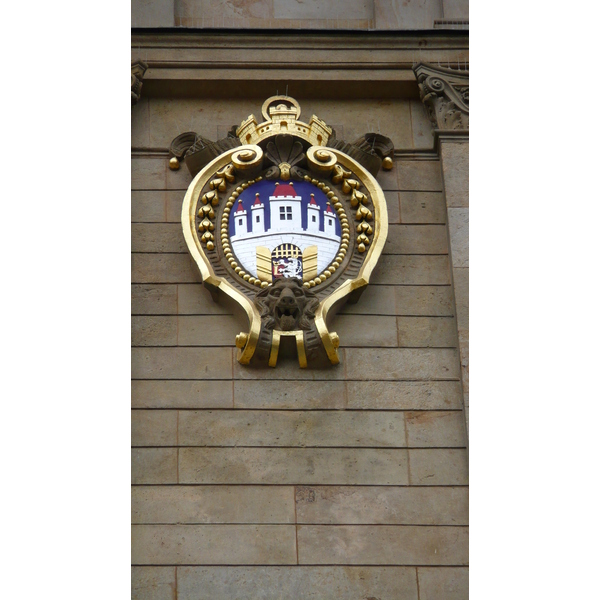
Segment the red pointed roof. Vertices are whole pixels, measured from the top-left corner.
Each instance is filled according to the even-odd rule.
[[[290,196],[294,197],[299,195],[294,188],[292,181],[288,184],[281,184],[277,183],[273,194],[274,197],[281,197]]]
[[[236,208],[236,213],[241,212],[245,211],[244,210],[242,203],[242,201],[240,198],[238,205],[237,210]]]
[[[334,211],[333,211],[329,202],[327,202],[327,205],[326,212],[334,214]]]
[[[314,206],[318,206],[315,200],[314,196],[315,195],[311,193],[311,198],[309,204],[309,205]]]
[[[256,206],[261,205],[262,203],[259,197],[259,193],[256,193],[255,201],[254,201],[253,205]]]

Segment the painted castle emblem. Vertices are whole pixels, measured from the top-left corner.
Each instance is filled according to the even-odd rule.
[[[182,204],[182,226],[185,239],[203,282],[217,302],[227,297],[240,307],[248,326],[237,335],[238,360],[242,365],[275,367],[280,356],[296,357],[300,367],[321,367],[339,363],[340,335],[329,330],[331,317],[347,302],[356,302],[368,284],[387,237],[387,212],[384,194],[375,178],[380,168],[393,168],[391,140],[379,134],[367,134],[351,143],[336,139],[335,131],[314,114],[307,122],[300,120],[300,104],[289,96],[274,96],[263,102],[261,123],[252,114],[215,143],[192,131],[181,134],[171,142],[169,167],[176,170],[183,160],[193,178]]]
[[[230,241],[235,255],[244,269],[258,279],[269,282],[285,277],[309,281],[324,271],[336,257],[341,241],[341,228],[339,220],[328,199],[318,187],[306,182],[282,182],[260,181],[240,195],[229,218]]]

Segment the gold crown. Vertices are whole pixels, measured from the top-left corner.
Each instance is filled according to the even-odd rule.
[[[301,112],[299,103],[293,98],[286,96],[272,96],[263,103],[262,112],[265,121],[259,125],[253,114],[244,120],[236,131],[237,136],[243,144],[256,144],[265,139],[280,134],[290,134],[302,138],[314,146],[325,146],[332,134],[332,129],[323,121],[313,114],[308,124],[298,120]]]

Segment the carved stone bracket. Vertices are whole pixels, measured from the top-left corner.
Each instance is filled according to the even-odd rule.
[[[430,118],[436,129],[447,130],[469,130],[469,72],[462,72],[451,69],[419,63],[414,70],[420,90],[421,99],[427,108]]]
[[[142,84],[143,77],[148,67],[146,63],[140,60],[131,63],[131,102],[133,106],[140,100]]]

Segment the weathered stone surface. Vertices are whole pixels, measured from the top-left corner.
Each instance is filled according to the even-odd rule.
[[[343,380],[345,377],[345,354],[353,349],[344,348],[340,348],[338,352],[340,356],[340,364],[319,369],[309,368],[299,369],[297,358],[278,358],[277,368],[264,368],[260,369],[242,365],[233,357],[233,378],[237,380],[239,379],[262,380],[282,380],[286,381],[293,380],[305,380],[324,381]],[[234,347],[231,353],[235,353],[236,349]]]
[[[244,323],[241,318],[237,318],[233,315],[212,315],[208,316],[182,316],[178,317],[178,344],[184,346],[227,346],[232,347],[235,343],[235,337],[242,329],[247,330],[247,323]]]
[[[233,408],[233,390],[231,381],[215,381],[207,380],[201,381],[136,380],[132,382],[132,407],[138,408]]]
[[[379,184],[384,192],[387,199],[393,196],[397,196],[398,184],[397,167],[395,162],[391,170],[380,170],[376,177]],[[399,210],[399,204],[398,207],[392,207],[392,210]],[[390,208],[390,204],[388,200],[388,212]],[[390,221],[391,222],[400,222],[398,221]]]
[[[400,207],[400,217],[401,223],[421,223],[442,224],[446,223],[446,207],[444,203],[444,196],[442,192],[424,192],[404,191],[399,193]]]
[[[182,411],[179,416],[179,446],[249,446],[290,447],[299,446],[322,447],[405,447],[404,412],[385,413],[381,412],[347,411],[249,411],[237,409],[230,411]]]
[[[296,487],[296,506],[297,522],[305,524],[362,524],[463,525],[468,524],[468,488],[436,487],[374,487],[326,486],[324,487]]]
[[[420,600],[439,600],[443,598],[445,600],[468,600],[469,596],[468,590],[469,584],[468,567],[447,567],[443,568],[429,567],[418,567],[417,571],[418,575],[419,583]]]
[[[389,226],[388,238],[383,253],[387,254],[448,254],[447,234],[446,229],[443,225],[392,225]]]
[[[443,0],[444,18],[449,19],[469,19],[469,0]]]
[[[461,143],[443,142],[441,145],[442,165],[447,206],[454,208],[468,208],[469,204],[469,143]]]
[[[397,167],[399,188],[400,191],[442,191],[442,187],[441,166],[439,161],[407,160],[396,160]]]
[[[132,562],[137,565],[152,564],[172,565],[217,564],[296,564],[296,550],[295,529],[294,525],[132,525]]]
[[[327,409],[339,409],[345,407],[345,383],[341,381],[287,381],[284,386],[280,382],[260,380],[256,381],[248,380],[234,381],[234,401],[236,408],[263,409],[310,409],[314,408]]]
[[[454,267],[469,267],[469,208],[448,208],[448,222],[450,241],[452,263]]]
[[[151,315],[164,314],[177,314],[177,286],[172,284],[160,284],[156,285],[140,284],[132,285],[132,314],[136,315],[153,314]]]
[[[131,198],[132,222],[164,222],[166,219],[165,195],[168,193],[164,191],[151,191],[146,190],[142,191],[131,191]]]
[[[273,16],[277,19],[315,19],[319,20],[356,19],[373,19],[373,4],[372,0],[345,0],[342,7],[338,4],[334,2],[325,2],[322,0],[304,0],[301,2],[286,0],[273,0]]]
[[[215,18],[217,25],[222,23],[222,18],[226,19],[225,24],[229,19],[236,18],[245,19],[252,18],[256,18],[268,20],[273,18],[272,0],[238,0],[234,2],[230,0],[179,0],[177,11],[178,16],[199,18],[203,17],[208,20]],[[211,26],[207,22],[206,25]]]
[[[163,27],[174,27],[174,0],[132,0],[131,7],[131,26],[140,28]]]
[[[173,316],[133,316],[131,320],[132,326],[132,346],[173,346],[177,345],[177,334],[178,330],[177,323],[177,317]]]
[[[173,448],[138,448],[132,450],[132,484],[160,484],[177,483],[177,450]]]
[[[162,190],[166,189],[166,171],[168,168],[168,161],[164,158],[132,157],[132,165],[131,182],[132,190]]]
[[[394,191],[385,191],[384,193],[386,200],[387,209],[388,215],[388,224],[395,224],[400,223],[400,207],[399,196],[398,192]],[[384,173],[390,173],[385,171],[381,171]],[[378,175],[378,181],[380,178]],[[380,180],[380,186],[382,183]]]
[[[469,394],[469,330],[463,330],[459,332],[460,354],[461,370],[464,394]]]
[[[395,318],[390,316],[346,315],[337,315],[331,322],[330,327],[330,331],[336,331],[340,337],[340,342],[342,347],[350,347],[354,346],[363,347],[398,347],[398,336],[395,325]]]
[[[415,148],[424,149],[429,149],[433,150],[434,144],[433,126],[430,120],[424,105],[420,100],[411,100],[410,105],[411,119],[413,134],[413,144]]]
[[[410,479],[411,485],[468,485],[468,461],[466,451],[462,449],[410,449],[409,453],[410,461]]]
[[[408,447],[465,447],[466,441],[463,424],[464,418],[461,411],[418,411],[406,413]]]
[[[223,304],[219,304],[213,300],[208,290],[200,283],[182,284],[178,285],[178,313],[182,315],[186,314],[193,315],[198,315],[227,314],[231,314],[231,309]]]
[[[302,117],[315,114],[329,125],[335,128],[339,124],[343,124],[343,135],[337,134],[342,138],[348,141],[355,140],[368,131],[376,132],[380,129],[383,134],[391,139],[395,148],[412,148],[412,137],[409,101],[402,98],[387,98],[374,101],[373,99],[346,98],[342,103],[338,98],[324,98],[314,99],[308,98],[302,101]],[[378,180],[385,184],[386,179],[385,175],[378,175]],[[398,190],[397,186],[390,187],[386,185],[383,189]],[[378,76],[372,71],[373,77]]]
[[[133,283],[181,283],[196,282],[198,278],[193,269],[190,256],[183,254],[132,254],[132,274],[131,278]]]
[[[132,379],[226,379],[231,377],[231,368],[232,354],[230,348],[195,348],[176,347],[172,348],[132,348]]]
[[[367,526],[302,525],[297,527],[299,564],[358,564],[397,565],[466,565],[468,560],[468,531],[466,527],[426,526]]]
[[[236,484],[286,484],[309,485],[318,484],[345,485],[408,485],[407,451],[403,449],[313,448],[180,448],[179,453],[179,467],[180,483],[215,484],[223,483]]]
[[[448,381],[436,381],[422,382],[402,381],[398,382],[384,381],[349,381],[346,383],[347,389],[347,407],[353,409],[385,410],[390,409],[394,410],[415,409],[427,410],[438,409],[461,409],[461,391],[460,382]]]
[[[181,225],[176,223],[134,223],[132,226],[132,233],[131,242],[132,252],[145,253],[187,253],[187,247],[184,239]]]
[[[177,600],[176,595],[176,571],[175,567],[132,567],[131,576],[132,600]]]
[[[459,332],[464,331],[469,329],[469,268],[453,268],[454,289],[456,300],[457,328]]]
[[[209,316],[141,316],[132,318],[132,346],[172,346],[176,345],[187,346],[232,346],[239,331],[248,327],[239,316],[229,315],[214,315]]]
[[[355,304],[347,304],[341,309],[341,314],[356,314],[361,315],[365,314],[380,315],[396,315],[395,296],[395,286],[377,286],[369,285],[363,292],[359,301]],[[340,332],[342,336],[344,332]]]
[[[185,131],[194,131],[211,140],[216,140],[225,136],[229,128],[234,124],[238,125],[251,113],[259,114],[261,102],[251,98],[213,98],[205,96],[201,98],[195,97],[180,98],[164,97],[152,97],[149,102],[146,120],[147,132],[132,133],[132,141],[133,145],[168,148],[174,137]],[[168,156],[145,159],[161,161],[168,172],[165,179],[165,185],[161,188],[185,190],[192,181],[188,169],[184,166],[175,172],[168,169]],[[181,217],[181,209],[184,193],[181,193],[179,204],[179,220]],[[183,58],[180,49],[172,57]],[[203,60],[207,59],[205,52],[202,53]],[[216,56],[213,60],[224,60]],[[197,10],[196,17],[202,17]]]
[[[295,523],[294,502],[294,488],[277,486],[135,486],[132,489],[132,522],[138,524],[230,523],[275,524]]]
[[[355,379],[393,380],[400,379],[456,379],[460,378],[458,355],[457,351],[453,349],[410,349],[406,348],[390,349],[353,349],[346,349],[346,365],[347,371]]]
[[[450,267],[448,255],[439,256],[397,255],[382,255],[370,281],[374,284],[435,285],[445,285],[450,283]]]
[[[374,0],[376,28],[379,30],[385,29],[396,30],[433,29],[434,20],[442,18],[441,0],[418,0],[415,2],[406,2],[406,0]]]
[[[131,436],[132,446],[177,446],[177,422],[178,418],[177,411],[167,410],[133,410],[131,418],[132,431]]]
[[[298,567],[178,567],[178,600],[215,600],[219,599],[238,600],[258,599],[263,600],[363,600],[418,600],[415,569],[402,567]]]
[[[453,317],[397,317],[399,347],[457,347],[457,342],[456,325]]]
[[[454,316],[454,311],[452,291],[451,286],[438,286],[434,287],[418,286],[396,286],[394,290],[395,298],[395,314],[402,316]]]
[[[415,315],[434,316],[454,316],[454,311],[452,290],[450,286],[416,286],[404,285],[400,286],[370,285],[363,293],[358,303],[354,304],[346,304],[340,314],[351,314],[394,315],[411,316]]]

